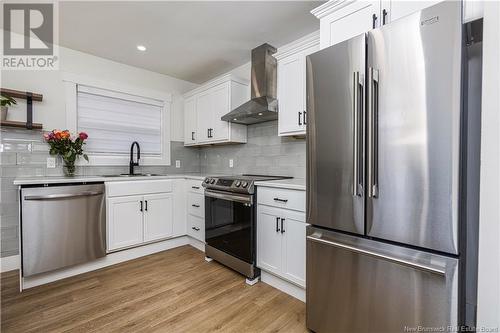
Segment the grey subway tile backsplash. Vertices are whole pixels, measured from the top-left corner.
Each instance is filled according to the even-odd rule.
[[[239,174],[244,173],[274,175],[284,175],[304,179],[306,172],[305,168],[306,160],[305,138],[301,138],[279,137],[277,121],[248,125],[248,132],[247,143],[239,145],[217,146],[205,147],[201,149],[200,160],[202,173],[212,174]],[[229,168],[229,159],[233,159],[234,163],[234,168]]]
[[[306,159],[305,140],[278,136],[277,121],[248,126],[248,142],[245,144],[203,147],[204,148],[185,147],[182,141],[171,141],[171,166],[139,166],[136,171],[146,173],[169,174],[197,174],[201,173],[216,174],[239,174],[243,173],[292,176],[298,178],[305,178],[305,163]],[[57,159],[56,168],[46,169],[46,158],[50,156],[48,152],[48,146],[42,139],[42,131],[17,130],[0,128],[0,160],[1,172],[0,176],[1,198],[0,206],[1,252],[2,257],[18,254],[18,191],[12,182],[17,177],[50,176],[60,176],[64,175],[61,162]],[[128,173],[128,166],[78,166],[75,172],[79,175],[103,175]],[[181,168],[175,168],[175,160],[181,160]],[[233,159],[234,167],[229,169],[229,159]]]

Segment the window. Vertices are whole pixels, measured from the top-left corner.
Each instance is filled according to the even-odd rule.
[[[87,144],[86,148],[89,153],[100,154],[129,154],[131,143],[136,140],[141,145],[141,153],[159,156],[162,151],[162,135],[161,131],[163,102],[152,99],[139,98],[135,96],[98,89],[79,85],[77,95],[77,131],[87,133],[91,139]]]
[[[131,142],[136,141],[140,144],[142,165],[170,165],[170,115],[169,111],[170,103],[169,96],[141,91],[133,91],[125,89],[119,89],[115,84],[107,86],[70,81],[66,83],[67,99],[66,97],[68,130],[76,132],[86,132],[89,136],[85,149],[92,165],[126,165],[129,161]]]

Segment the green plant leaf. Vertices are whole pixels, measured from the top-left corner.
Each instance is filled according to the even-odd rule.
[[[89,162],[89,159],[87,155],[85,154],[83,154],[83,158],[88,162]]]

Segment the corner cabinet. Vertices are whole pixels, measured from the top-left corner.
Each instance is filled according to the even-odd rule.
[[[221,120],[221,117],[250,99],[250,90],[248,82],[232,75],[225,75],[200,86],[184,95],[184,109],[185,117],[184,142],[185,146],[195,146],[213,144],[238,143],[246,143],[247,139],[247,129],[245,125],[236,124]]]
[[[306,104],[306,56],[319,50],[319,30],[279,49],[277,53],[274,55],[277,60],[277,94],[279,105],[278,128],[278,136],[302,136],[306,134],[307,115]]]
[[[418,1],[383,0],[373,1],[361,1],[363,0],[352,1],[332,0],[312,10],[311,13],[320,19],[320,48],[322,49],[346,40],[389,23],[400,18],[436,4],[444,0]],[[467,0],[463,0],[463,18],[464,22],[473,20],[482,17],[483,10],[481,1]]]

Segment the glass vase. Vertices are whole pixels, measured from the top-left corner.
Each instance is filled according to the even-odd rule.
[[[63,167],[63,171],[65,175],[71,177],[75,175],[75,169],[76,171],[75,162],[73,161],[68,161],[64,159],[63,160],[64,164]]]

